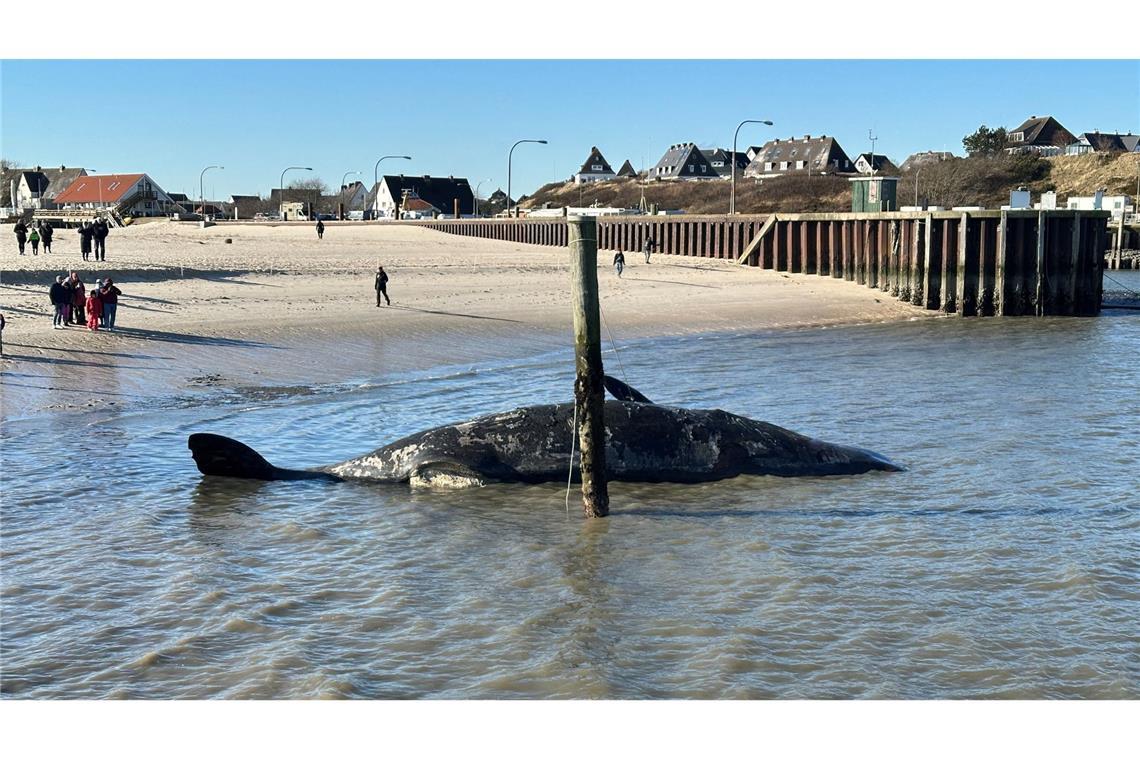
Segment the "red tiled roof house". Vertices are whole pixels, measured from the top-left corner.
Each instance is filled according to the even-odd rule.
[[[115,209],[121,216],[156,216],[165,215],[177,204],[147,174],[116,174],[112,175],[95,175],[78,177],[62,192],[55,199],[57,205],[64,208],[81,209]]]

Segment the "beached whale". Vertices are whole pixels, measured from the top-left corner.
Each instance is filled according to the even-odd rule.
[[[566,480],[571,466],[574,404],[566,403],[525,407],[420,432],[343,463],[310,470],[291,470],[275,467],[249,447],[231,439],[207,433],[191,434],[188,443],[202,474],[266,480],[348,479],[442,487],[462,487],[499,482],[537,483]],[[611,481],[693,483],[719,480],[743,474],[786,476],[815,476],[903,470],[886,458],[869,450],[828,443],[764,422],[717,410],[693,410],[632,401],[610,400],[605,401],[606,465]]]

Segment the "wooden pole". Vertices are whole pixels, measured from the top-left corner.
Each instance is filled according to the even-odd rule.
[[[568,216],[576,374],[574,395],[577,408],[581,482],[584,513],[590,518],[607,516],[609,509],[605,448],[603,369],[601,351],[597,263],[597,223],[594,217]]]

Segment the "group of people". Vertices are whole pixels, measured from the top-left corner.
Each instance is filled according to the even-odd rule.
[[[51,247],[54,230],[49,221],[37,221],[29,228],[21,218],[16,224],[14,230],[20,255],[25,255],[26,244],[31,243],[32,255],[38,255],[40,245],[43,245],[45,254],[51,253]]]
[[[84,261],[90,260],[105,261],[106,251],[105,241],[109,234],[110,226],[106,220],[100,217],[92,221],[83,222],[77,231],[80,239],[80,250]],[[27,244],[31,243],[32,255],[38,255],[41,243],[46,254],[50,254],[54,230],[50,222],[44,220],[36,221],[30,228],[22,219],[16,223],[14,230],[20,255],[25,255]]]
[[[82,326],[85,324],[90,331],[96,331],[101,327],[110,331],[114,331],[118,299],[122,291],[114,284],[112,278],[98,279],[89,291],[76,271],[71,271],[69,276],[59,275],[51,286],[49,294],[54,310],[53,329],[63,329],[70,324]]]
[[[105,261],[106,252],[105,241],[109,234],[109,226],[106,220],[102,218],[97,218],[92,222],[88,221],[83,223],[77,231],[80,237],[81,254],[84,261],[88,261],[93,254],[95,261]]]
[[[642,247],[642,251],[644,255],[646,264],[650,263],[651,254],[656,247],[656,243],[652,236],[646,238]],[[615,254],[613,262],[617,275],[620,278],[624,269],[625,263],[625,257],[623,252],[619,250]]]

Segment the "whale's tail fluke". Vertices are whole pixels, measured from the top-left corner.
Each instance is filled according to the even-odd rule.
[[[621,381],[609,375],[603,375],[603,384],[606,390],[616,399],[620,401],[629,401],[643,403],[652,404],[653,402],[636,389]]]
[[[334,476],[327,473],[284,469],[275,467],[249,446],[233,439],[211,433],[196,433],[189,436],[188,446],[200,472],[205,475],[272,481],[277,480],[321,479],[340,480]]]

